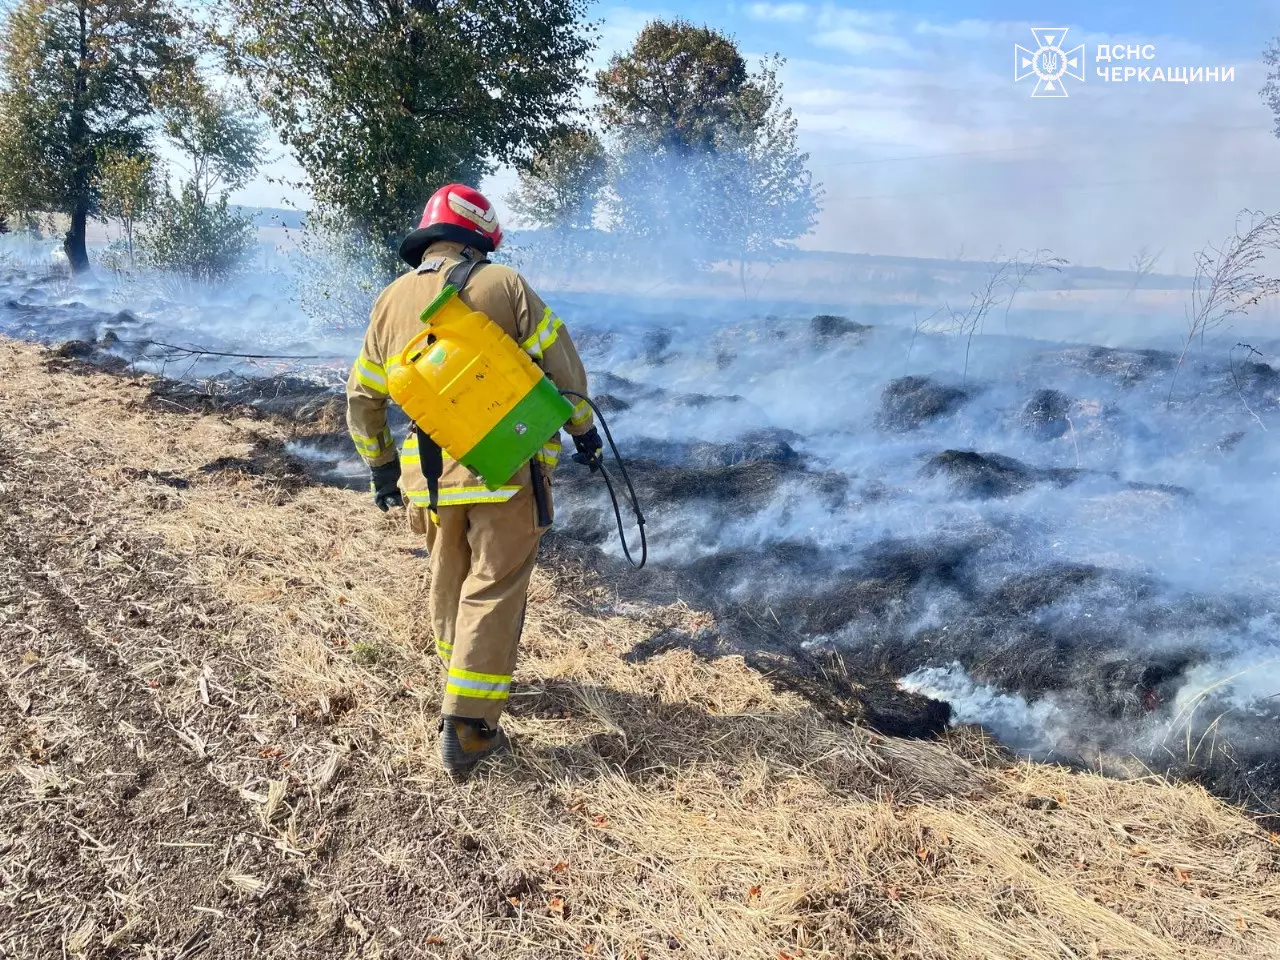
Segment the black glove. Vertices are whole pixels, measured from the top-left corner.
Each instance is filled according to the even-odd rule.
[[[593,473],[601,467],[602,441],[596,428],[592,427],[586,433],[572,438],[578,452],[573,457],[574,461],[580,464],[589,466]]]
[[[383,512],[387,512],[390,507],[404,507],[404,502],[398,483],[401,473],[400,464],[398,458],[385,464],[371,468],[372,479],[371,486],[376,506]]]

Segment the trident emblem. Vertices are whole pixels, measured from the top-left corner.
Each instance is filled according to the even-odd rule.
[[[1015,83],[1033,74],[1038,78],[1031,97],[1067,97],[1068,93],[1063,78],[1070,77],[1084,82],[1084,44],[1066,51],[1061,48],[1069,28],[1031,28],[1038,47],[1034,51],[1015,43],[1014,74]]]

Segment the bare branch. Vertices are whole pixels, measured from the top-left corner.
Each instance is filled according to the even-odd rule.
[[[1141,282],[1152,273],[1156,263],[1163,254],[1163,250],[1152,252],[1148,246],[1142,245],[1130,261],[1130,268],[1134,278],[1125,296],[1126,301],[1133,295]]]
[[[1066,259],[1053,255],[1049,249],[1040,248],[1033,251],[1018,251],[1011,260],[1012,287],[1005,305],[1004,321],[1006,332],[1008,331],[1008,316],[1014,300],[1018,293],[1024,288],[1031,277],[1043,270],[1059,272],[1069,263]]]
[[[1244,409],[1257,424],[1266,432],[1267,428],[1259,416],[1250,405],[1246,396],[1238,375],[1235,360],[1235,351],[1239,349],[1245,350],[1244,360],[1246,364],[1254,355],[1261,360],[1263,354],[1249,343],[1237,343],[1229,353],[1229,368],[1234,387]]]

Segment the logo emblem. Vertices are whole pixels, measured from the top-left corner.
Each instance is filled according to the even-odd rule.
[[[1031,29],[1038,46],[1034,51],[1015,43],[1014,77],[1015,83],[1035,74],[1037,81],[1031,97],[1068,97],[1068,92],[1064,80],[1068,77],[1084,82],[1084,43],[1065,51],[1063,47],[1068,28],[1041,28]]]
[[[523,423],[518,422],[514,426],[514,432],[518,435],[522,436],[527,433],[528,427]]]

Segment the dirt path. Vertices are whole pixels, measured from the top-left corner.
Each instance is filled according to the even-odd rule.
[[[624,655],[668,629],[696,630],[707,615],[677,604],[623,617],[596,614],[606,587],[564,560],[537,573],[511,724],[516,754],[460,787],[441,777],[433,761],[438,666],[423,647],[419,611],[425,576],[419,541],[354,493],[310,486],[282,452],[284,427],[237,411],[194,413],[154,398],[147,383],[90,372],[32,347],[0,340],[0,957],[24,958],[473,957],[762,958],[1280,957],[1280,840],[1193,788],[1113,780],[1012,763],[972,731],[941,745],[895,740],[824,719],[800,696],[780,692],[739,658],[701,659],[682,649],[631,662]]]

